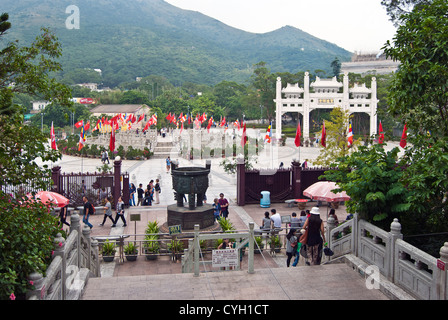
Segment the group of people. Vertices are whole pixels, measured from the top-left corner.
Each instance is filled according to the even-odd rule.
[[[295,259],[292,266],[297,266],[301,254],[306,257],[306,265],[320,265],[323,249],[326,243],[323,219],[320,218],[320,212],[318,207],[314,207],[310,210],[302,211],[299,218],[295,212],[291,213],[290,228],[286,238],[287,267],[289,267],[293,256]],[[271,209],[271,215],[266,211],[261,224],[261,231],[267,231],[276,236],[282,228],[281,224],[282,222],[280,214],[276,212],[276,209]],[[331,215],[336,216],[333,208],[330,212]]]
[[[106,203],[104,207],[105,212],[103,222],[98,225],[102,227],[108,218],[112,221],[112,227],[116,227],[116,225],[119,219],[123,220],[124,225],[122,226],[126,227],[127,223],[125,217],[125,205],[123,201],[121,195],[118,199],[116,207],[116,215],[113,219],[112,207],[111,203],[112,199],[109,195],[106,199]],[[82,220],[91,230],[93,226],[89,221],[89,216],[95,213],[95,207],[91,203],[85,194],[82,199],[84,204],[83,207],[83,216]],[[61,228],[64,224],[70,227],[70,224],[66,221],[68,213],[68,205],[61,208],[60,213],[60,220]]]
[[[153,203],[158,204],[160,203],[160,198],[159,196],[161,192],[161,188],[159,179],[156,179],[155,182],[151,179],[145,189],[143,189],[143,184],[140,183],[137,189],[134,183],[130,183],[129,192],[130,190],[130,195],[129,206],[152,206]],[[135,198],[136,193],[137,195],[137,203],[136,205]]]
[[[213,203],[212,205],[214,209],[214,215],[215,221],[219,221],[222,218],[226,220],[228,218],[229,212],[229,203],[227,199],[225,198],[223,193],[220,193],[219,198],[215,198]]]

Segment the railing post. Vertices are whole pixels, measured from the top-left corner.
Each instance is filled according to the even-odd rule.
[[[439,276],[437,280],[436,278],[438,289],[439,295],[439,299],[442,300],[446,300],[447,298],[447,271],[445,266],[445,269],[443,270],[438,269],[439,272]],[[445,242],[443,246],[441,248],[439,253],[440,255],[440,259],[444,264],[446,266],[448,265],[448,242]]]
[[[60,256],[62,261],[61,266],[61,296],[62,300],[66,300],[66,265],[65,244],[65,240],[59,232],[54,240],[54,256],[53,258],[57,256]]]
[[[194,276],[197,277],[199,276],[199,248],[200,250],[199,243],[199,224],[195,224],[194,227]]]
[[[254,272],[254,222],[250,222],[249,225],[249,243],[248,262],[248,272],[249,274],[253,274]]]
[[[93,252],[95,261],[95,270],[91,270],[89,265],[89,270],[90,270],[94,273],[96,277],[100,277],[100,271],[99,252],[99,242],[95,239],[94,238],[91,242],[91,248]]]
[[[77,234],[76,244],[77,260],[77,267],[80,268],[81,262],[81,252],[80,248],[81,240],[81,231],[80,218],[79,214],[75,213],[73,213],[70,217],[70,233],[71,233],[76,230]]]
[[[91,270],[91,229],[86,225],[84,225],[84,227],[82,231],[82,235],[83,235],[87,243],[87,249],[86,247],[87,257],[86,266],[84,266],[90,270]]]
[[[393,283],[394,282],[395,262],[395,254],[396,250],[395,246],[397,238],[402,240],[403,236],[401,232],[401,225],[396,217],[391,224],[390,229],[390,247],[387,253],[389,256],[388,276],[389,280]]]
[[[26,299],[29,300],[43,300],[45,297],[45,288],[43,287],[44,279],[42,274],[36,272],[32,272],[28,277],[28,281],[34,286],[34,289],[27,291],[26,295]]]

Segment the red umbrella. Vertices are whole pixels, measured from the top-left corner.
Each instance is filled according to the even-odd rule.
[[[331,191],[339,188],[335,182],[327,181],[321,181],[312,185],[303,191],[304,195],[314,200],[332,202],[348,201],[350,198],[344,191],[335,193]]]
[[[41,191],[36,194],[36,199],[38,199],[43,203],[47,203],[49,202],[60,208],[65,206],[69,204],[69,199],[61,195],[61,194],[49,191]]]

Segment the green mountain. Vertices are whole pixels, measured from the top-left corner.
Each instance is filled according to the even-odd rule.
[[[39,32],[40,27],[50,27],[58,37],[63,49],[62,66],[66,74],[82,68],[102,69],[103,84],[113,86],[125,81],[133,81],[138,76],[143,77],[152,74],[164,76],[175,84],[187,81],[212,85],[224,80],[243,82],[252,74],[252,65],[265,60],[272,72],[294,72],[319,69],[330,71],[330,65],[336,56],[341,61],[349,61],[351,53],[331,43],[321,40],[293,27],[284,27],[269,33],[257,34],[246,32],[226,25],[214,19],[197,12],[181,9],[160,0],[2,0],[0,11],[9,13],[12,29],[6,38],[9,40],[18,39],[28,44]],[[70,5],[75,5],[79,10],[79,29],[67,29],[66,22],[72,22],[73,11],[68,10]]]

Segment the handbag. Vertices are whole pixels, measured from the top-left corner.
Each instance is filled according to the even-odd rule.
[[[306,245],[308,236],[308,229],[306,229],[304,233],[300,236],[299,241],[302,245]]]
[[[300,249],[300,252],[299,252],[301,256],[303,256],[305,259],[308,258],[307,253],[306,246],[304,245],[302,245]]]

